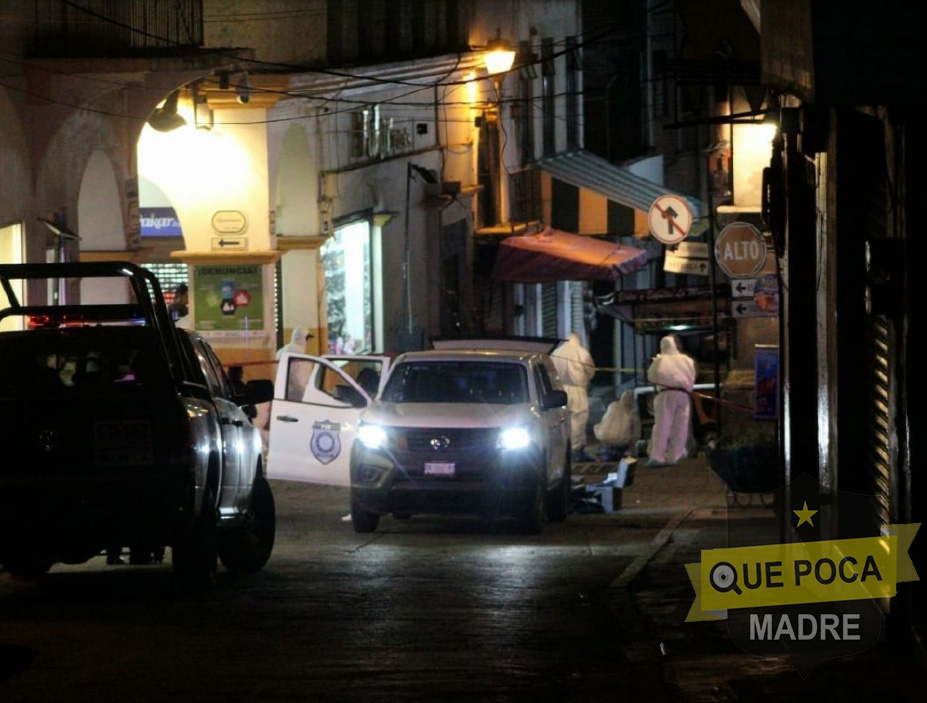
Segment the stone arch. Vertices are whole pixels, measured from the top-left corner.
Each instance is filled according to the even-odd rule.
[[[121,205],[120,190],[115,171],[108,156],[102,150],[95,150],[88,158],[80,184],[77,206],[77,230],[82,238],[81,250],[121,251],[127,248],[125,229]]]
[[[3,184],[0,190],[0,226],[22,221],[30,208],[31,192],[30,185],[32,181],[29,154],[20,116],[14,104],[5,90],[0,89],[0,171],[3,175]]]
[[[74,112],[63,121],[49,140],[41,161],[37,178],[36,204],[42,213],[55,215],[70,229],[77,232],[81,238],[79,248],[87,250],[126,249],[124,224],[118,225],[123,237],[116,242],[110,233],[104,241],[93,231],[92,224],[101,216],[88,213],[83,218],[79,210],[79,202],[83,201],[85,208],[114,208],[121,224],[122,215],[118,161],[120,156],[126,161],[122,171],[128,170],[127,151],[108,118],[96,114]],[[93,177],[88,177],[88,167],[95,175],[103,175],[105,186],[92,184]],[[81,219],[92,228],[85,233],[80,230]],[[71,260],[76,259],[78,246],[69,252]],[[105,216],[109,222],[114,216],[109,211]]]
[[[102,150],[95,150],[88,157],[79,188],[77,210],[77,230],[81,237],[81,259],[91,255],[93,251],[106,251],[105,258],[119,257],[112,252],[126,251],[127,245],[121,202],[119,184],[109,157]],[[129,302],[129,289],[127,283],[121,279],[82,281],[80,295],[83,303]]]

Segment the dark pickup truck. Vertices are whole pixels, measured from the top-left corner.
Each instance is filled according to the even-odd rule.
[[[0,565],[10,573],[35,576],[47,572],[54,563],[79,564],[103,554],[138,564],[160,560],[169,546],[174,574],[189,588],[205,588],[215,583],[218,559],[229,571],[252,572],[262,569],[272,553],[275,533],[275,503],[265,475],[261,439],[246,411],[250,405],[272,399],[271,381],[249,381],[246,396],[235,393],[215,352],[201,335],[174,327],[157,280],[149,270],[124,261],[85,263],[0,265],[0,539]],[[79,292],[86,297],[122,299],[129,302],[72,305],[62,300]]]

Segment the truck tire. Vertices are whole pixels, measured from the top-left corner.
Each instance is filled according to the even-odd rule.
[[[244,573],[255,573],[264,567],[272,552],[275,539],[275,501],[269,484],[263,476],[257,476],[252,491],[251,505],[242,524],[230,530],[222,535],[219,542],[218,555],[223,565],[231,572]]]
[[[351,502],[351,513],[353,528],[356,533],[370,533],[375,532],[379,524],[380,517],[379,514],[368,511],[362,508],[358,500],[352,495]]]
[[[569,448],[566,449],[563,461],[563,474],[561,482],[555,490],[549,494],[547,510],[547,519],[551,522],[561,522],[566,520],[569,511],[572,491],[572,485],[571,454]]]
[[[36,557],[30,558],[16,559],[5,564],[2,569],[14,576],[28,578],[35,578],[47,574],[54,562],[50,559]]]
[[[538,479],[531,494],[526,500],[522,520],[523,531],[527,534],[536,535],[540,534],[543,530],[544,525],[547,520],[547,498],[546,481]]]
[[[184,591],[194,593],[205,592],[217,583],[217,527],[218,517],[215,505],[215,494],[212,488],[206,490],[200,514],[192,519],[184,529],[182,535],[172,547],[172,565],[174,573]]]

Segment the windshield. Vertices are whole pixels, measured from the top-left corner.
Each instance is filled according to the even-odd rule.
[[[389,402],[444,403],[470,403],[515,404],[527,402],[528,396],[526,370],[521,364],[498,362],[438,361],[401,363],[392,372],[382,395],[382,400]]]

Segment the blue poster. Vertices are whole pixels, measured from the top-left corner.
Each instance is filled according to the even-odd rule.
[[[779,394],[779,351],[778,346],[768,345],[756,345],[755,350],[755,379],[754,412],[754,419],[770,419],[774,420],[778,418]]]
[[[141,235],[145,237],[155,237],[182,236],[181,225],[174,209],[170,207],[140,207],[139,211],[141,230]]]

